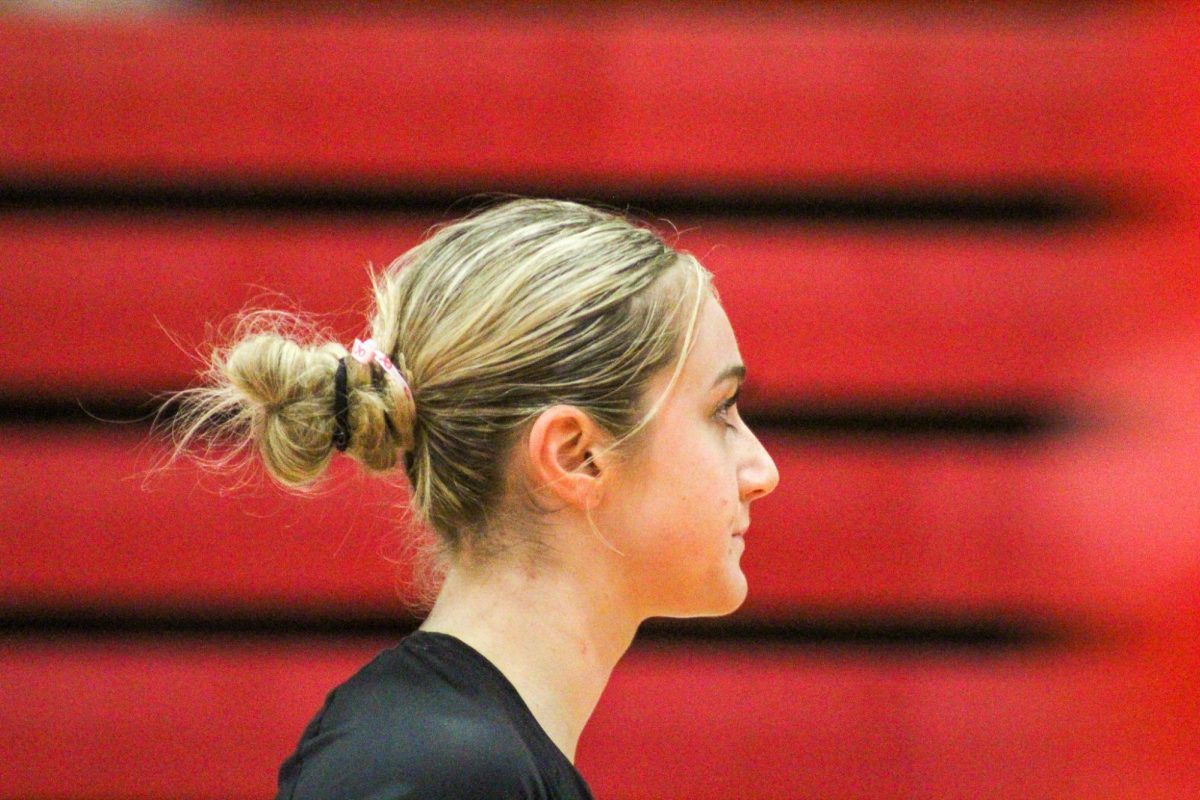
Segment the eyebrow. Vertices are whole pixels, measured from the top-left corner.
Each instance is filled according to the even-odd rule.
[[[743,382],[746,376],[746,367],[741,364],[736,364],[725,368],[718,376],[713,384],[714,387],[729,378],[733,377],[738,379],[739,383]]]

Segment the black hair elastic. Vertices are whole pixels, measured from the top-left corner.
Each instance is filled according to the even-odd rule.
[[[350,441],[348,383],[345,357],[339,359],[337,370],[335,374],[335,388],[333,409],[335,424],[332,439],[334,447],[340,452],[344,452],[348,448]]]

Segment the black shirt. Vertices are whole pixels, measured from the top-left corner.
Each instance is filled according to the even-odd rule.
[[[325,704],[305,730],[295,752],[280,766],[278,800],[399,800],[403,798],[482,800],[591,800],[591,793],[578,771],[544,732],[512,685],[492,663],[460,640],[445,634],[418,631],[382,653],[327,696]]]

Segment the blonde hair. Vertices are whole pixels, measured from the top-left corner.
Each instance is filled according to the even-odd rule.
[[[411,388],[410,401],[376,364],[364,365],[347,356],[346,347],[295,331],[295,318],[271,311],[244,315],[230,345],[213,350],[204,386],[177,393],[178,410],[170,422],[178,456],[200,441],[207,446],[194,457],[223,468],[254,445],[273,479],[290,488],[309,487],[322,475],[335,452],[335,373],[345,363],[349,442],[346,452],[374,474],[392,471],[401,455],[412,490],[411,507],[417,519],[429,524],[451,554],[464,546],[483,546],[507,487],[508,454],[526,425],[551,405],[568,404],[581,409],[614,438],[614,448],[630,449],[674,385],[690,347],[711,275],[689,254],[672,249],[660,235],[617,214],[568,201],[519,199],[492,206],[442,228],[373,277],[375,306],[369,334],[395,364]],[[646,408],[646,390],[652,377],[675,362],[667,389]]]

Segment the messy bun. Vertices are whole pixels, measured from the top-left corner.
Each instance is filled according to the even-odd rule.
[[[361,364],[338,342],[315,342],[301,318],[279,312],[256,312],[241,319],[232,345],[211,352],[206,385],[177,394],[178,410],[172,423],[178,448],[186,448],[200,438],[206,441],[209,466],[225,466],[249,446],[256,447],[269,474],[285,487],[304,488],[317,480],[339,450],[359,461],[370,472],[381,473],[394,469],[400,454],[413,443],[413,403],[402,386],[387,378],[378,363]],[[344,447],[338,447],[338,369],[344,370]]]
[[[273,478],[290,487],[305,487],[320,476],[344,439],[347,453],[373,472],[387,472],[402,460],[411,488],[414,517],[429,524],[450,553],[466,545],[486,551],[490,532],[508,490],[508,454],[524,427],[552,404],[571,404],[584,411],[615,438],[615,448],[631,448],[674,385],[691,344],[711,277],[690,254],[674,250],[655,232],[618,215],[576,203],[552,200],[514,200],[491,207],[441,228],[373,278],[375,304],[369,332],[385,364],[389,358],[400,374],[394,376],[377,361],[362,364],[341,345],[305,330],[296,317],[265,312],[244,317],[231,339],[235,344],[213,352],[205,386],[180,393],[181,409],[173,423],[179,453],[202,441],[201,459],[224,467],[253,444]],[[666,391],[659,397],[644,397],[651,380],[663,368],[672,368]],[[344,438],[338,431],[338,365],[345,364]]]

